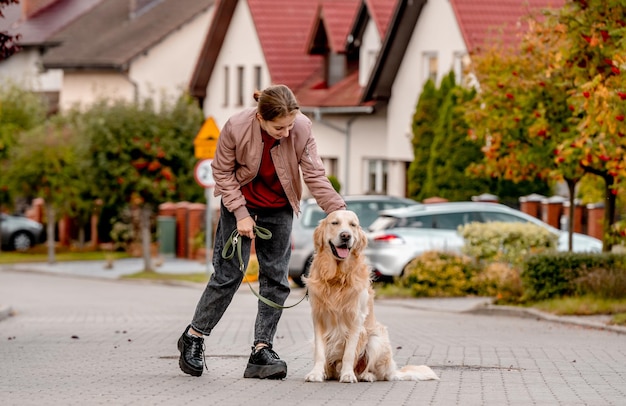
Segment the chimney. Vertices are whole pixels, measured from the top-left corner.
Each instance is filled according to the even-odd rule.
[[[23,19],[29,19],[42,10],[46,8],[59,0],[21,0],[22,15]]]

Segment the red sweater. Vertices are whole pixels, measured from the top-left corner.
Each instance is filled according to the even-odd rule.
[[[270,151],[279,141],[271,137],[266,131],[262,130],[261,133],[263,140],[263,151],[259,170],[255,178],[247,184],[240,188],[246,200],[246,207],[254,209],[261,209],[282,208],[290,204],[277,175]]]

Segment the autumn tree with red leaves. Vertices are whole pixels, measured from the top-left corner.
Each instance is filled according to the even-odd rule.
[[[604,230],[606,235],[616,216],[616,197],[620,184],[626,177],[625,149],[626,79],[626,58],[623,53],[626,43],[626,7],[616,0],[603,0],[566,1],[563,8],[528,17],[528,29],[518,47],[505,51],[500,47],[487,48],[472,56],[472,66],[480,87],[477,97],[467,107],[467,118],[472,129],[470,137],[484,145],[485,160],[476,170],[516,181],[538,176],[566,181],[570,189],[570,207],[574,207],[574,187],[584,174],[592,174],[603,178],[605,186],[605,209]],[[604,249],[610,250],[610,245],[605,240]]]

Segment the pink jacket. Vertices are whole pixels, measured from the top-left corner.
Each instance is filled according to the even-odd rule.
[[[245,199],[239,188],[252,180],[258,174],[263,147],[260,125],[256,117],[257,108],[249,108],[231,117],[226,123],[221,131],[212,165],[213,176],[216,184],[214,196],[222,196],[223,205],[239,220],[249,216]],[[326,176],[322,161],[317,154],[317,147],[311,131],[311,122],[305,115],[298,113],[295,124],[288,137],[281,139],[279,144],[270,151],[279,179],[295,214],[300,214],[300,202],[302,195],[302,178],[319,205],[327,213],[347,207],[344,200],[334,189]]]

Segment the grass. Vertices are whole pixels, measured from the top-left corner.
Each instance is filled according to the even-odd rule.
[[[613,299],[599,298],[592,296],[583,296],[579,297],[569,297],[547,300],[530,304],[532,307],[544,311],[558,315],[576,315],[580,316],[597,315],[612,315],[612,324],[626,326],[626,298],[618,299]]]
[[[83,250],[74,250],[66,248],[57,248],[55,251],[55,262],[76,261],[103,260],[113,257],[113,259],[128,258],[128,254],[124,252],[113,252],[87,249]],[[0,264],[39,262],[48,262],[47,248],[43,246],[38,246],[26,252],[4,251],[0,252]]]
[[[120,278],[127,279],[136,279],[156,281],[182,281],[196,283],[206,283],[208,280],[208,275],[204,273],[176,274],[173,274],[143,271],[133,274],[125,275]]]

